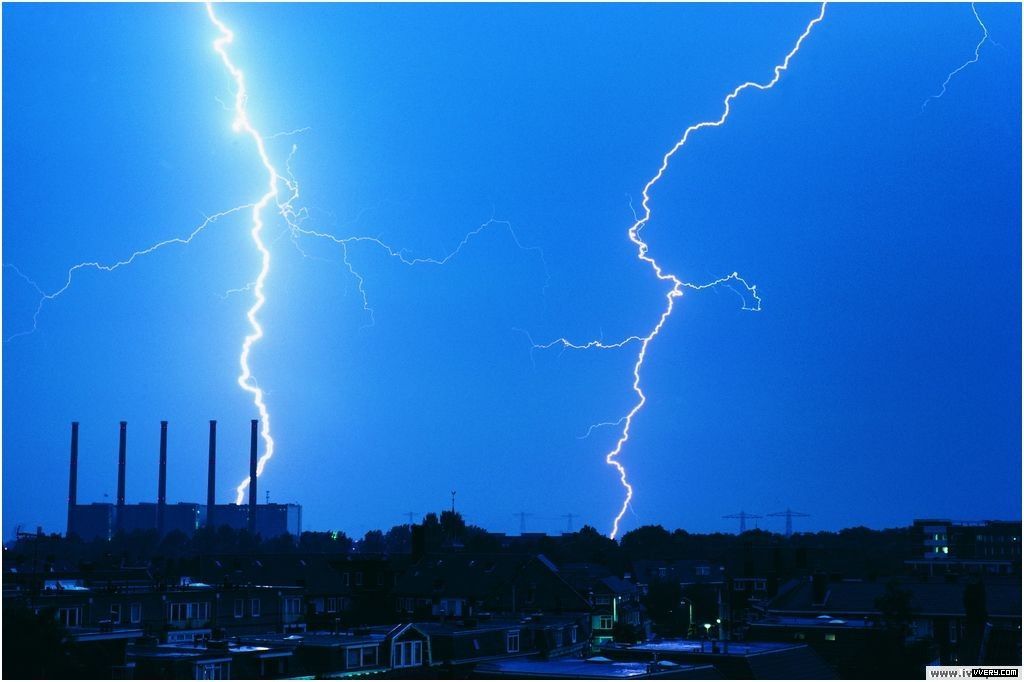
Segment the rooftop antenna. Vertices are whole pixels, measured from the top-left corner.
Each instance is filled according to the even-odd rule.
[[[792,521],[793,517],[809,517],[810,515],[806,513],[794,511],[787,507],[785,511],[775,512],[766,515],[770,517],[786,517],[786,522],[785,535],[787,538],[792,536]]]
[[[407,516],[409,520],[408,526],[409,525],[411,526],[415,524],[415,517],[421,512],[408,511],[401,515]]]
[[[455,503],[456,491],[452,489],[451,494],[451,511],[454,516],[455,513]]]
[[[268,488],[265,492],[265,500],[266,504],[270,504],[270,492]]]
[[[746,531],[746,523],[747,519],[758,519],[763,518],[761,515],[751,514],[741,510],[739,513],[735,514],[726,515],[721,518],[730,519],[739,519],[739,533],[742,534]]]

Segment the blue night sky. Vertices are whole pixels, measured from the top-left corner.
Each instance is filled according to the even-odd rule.
[[[624,417],[637,400],[630,387],[637,350],[532,350],[530,340],[614,341],[653,329],[667,293],[626,237],[643,188],[687,126],[721,116],[724,96],[747,79],[765,83],[819,9],[816,5],[231,5],[216,10],[237,35],[230,54],[249,79],[249,117],[264,135],[304,129],[266,143],[276,166],[290,161],[310,230],[380,238],[409,257],[442,258],[491,217],[495,222],[472,238],[447,265],[405,265],[368,242],[349,247],[349,261],[363,278],[372,320],[337,245],[291,234],[273,213],[264,231],[273,257],[251,366],[269,404],[277,452],[260,481],[259,497],[304,504],[304,527],[357,534],[448,505],[450,489],[468,520],[493,530],[517,532],[516,511],[530,511],[529,530],[561,531],[567,512],[607,533],[623,492],[604,456],[615,445],[617,427],[587,428]],[[736,271],[757,287],[764,308],[750,313],[735,287],[687,293],[647,352],[641,383],[648,398],[621,456],[637,492],[622,529],[653,523],[695,531],[734,530],[724,514],[795,509],[810,513],[796,529],[907,525],[914,517],[1019,518],[1021,503],[1021,8],[1017,4],[977,5],[992,38],[934,101],[948,74],[972,57],[982,32],[968,4],[861,5],[831,5],[774,89],[743,92],[725,126],[695,132],[651,193],[652,218],[642,233],[658,263],[687,282],[707,282]],[[251,139],[231,130],[233,83],[211,45],[217,33],[200,4],[3,6],[3,259],[48,293],[61,288],[76,262],[114,263],[165,239],[187,236],[207,216],[258,200],[267,181]],[[159,419],[170,421],[169,501],[205,501],[207,420],[220,421],[218,501],[229,502],[246,471],[252,400],[235,383],[252,292],[242,290],[261,268],[246,210],[214,222],[188,245],[171,244],[114,271],[78,270],[66,292],[45,304],[30,335],[38,293],[12,266],[3,269],[3,529],[22,524],[64,531],[70,420],[81,421],[79,501],[114,501],[119,420],[128,420],[128,502],[155,500]],[[781,531],[782,519],[763,519],[760,526]]]

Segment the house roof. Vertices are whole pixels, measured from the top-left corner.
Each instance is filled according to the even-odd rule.
[[[344,561],[333,555],[308,554],[216,555],[202,558],[199,574],[206,582],[217,584],[228,582],[238,585],[257,585],[302,586],[311,594],[326,593],[347,594],[350,588],[343,584]]]
[[[829,582],[826,587],[826,597],[822,604],[813,603],[813,584],[808,580],[790,582],[767,604],[766,613],[877,614],[881,613],[874,603],[887,591],[888,581],[859,581],[849,580]],[[965,615],[964,596],[966,582],[948,582],[944,580],[927,580],[899,579],[898,583],[900,588],[911,593],[910,604],[912,613],[916,615]],[[984,585],[989,616],[1021,618],[1021,583],[1013,581],[992,581]]]

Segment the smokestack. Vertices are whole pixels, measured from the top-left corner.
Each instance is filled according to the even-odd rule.
[[[208,483],[206,517],[206,527],[211,529],[215,528],[214,521],[216,475],[216,420],[210,420],[209,425],[209,448],[208,471]]]
[[[257,452],[258,420],[254,419],[251,422],[250,454],[249,497],[249,513],[248,524],[250,533],[255,535],[256,529],[257,484]]]
[[[118,473],[117,500],[117,530],[122,529],[123,523],[123,511],[125,503],[126,450],[126,434],[127,422],[121,420],[120,425],[119,448]]]
[[[77,504],[77,481],[78,459],[78,433],[79,423],[76,421],[72,421],[71,427],[70,465],[69,480],[68,505],[67,536],[71,535],[73,531],[74,510]]]
[[[164,531],[166,496],[166,475],[167,453],[167,421],[160,421],[160,428],[159,470],[158,479],[157,514],[157,527],[158,533],[162,538]]]

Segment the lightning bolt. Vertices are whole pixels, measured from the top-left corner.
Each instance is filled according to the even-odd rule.
[[[766,83],[748,81],[738,86],[726,96],[723,102],[723,112],[718,119],[691,125],[669,151],[665,153],[658,171],[645,185],[642,192],[641,215],[634,214],[635,221],[628,230],[628,237],[636,247],[639,260],[650,266],[658,280],[672,284],[665,296],[665,307],[653,328],[645,336],[633,335],[615,343],[607,344],[601,341],[575,343],[563,338],[541,345],[534,344],[534,349],[543,349],[558,346],[579,350],[590,349],[618,349],[637,342],[640,346],[634,367],[632,388],[638,399],[629,412],[619,421],[623,426],[614,448],[605,455],[605,462],[616,469],[626,494],[620,509],[614,519],[609,537],[614,539],[619,531],[619,525],[633,498],[634,490],[628,479],[627,471],[619,459],[623,449],[629,438],[634,419],[648,400],[641,387],[641,372],[650,344],[659,334],[673,312],[676,299],[682,296],[685,289],[698,291],[734,282],[743,286],[755,301],[752,307],[743,306],[744,310],[760,311],[761,301],[754,286],[747,282],[737,273],[703,284],[686,282],[665,271],[654,258],[648,255],[649,245],[641,238],[641,232],[651,219],[650,192],[663,177],[673,156],[684,147],[692,134],[703,129],[723,126],[730,114],[732,102],[744,91],[750,88],[763,91],[773,88],[815,26],[824,19],[827,3],[823,1],[818,16],[811,20],[781,64],[775,65],[773,77]]]
[[[31,328],[14,334],[4,339],[5,343],[19,337],[30,335],[38,330],[38,319],[45,305],[63,295],[71,286],[76,274],[80,271],[91,269],[103,272],[111,272],[133,264],[137,260],[171,245],[188,245],[201,233],[218,220],[222,218],[250,207],[252,205],[243,205],[209,216],[185,237],[175,237],[158,242],[144,249],[133,252],[129,257],[112,263],[103,263],[96,261],[82,262],[74,265],[67,270],[64,283],[61,287],[50,292],[46,292],[34,281],[28,277],[14,264],[6,263],[3,267],[11,269],[32,286],[40,296],[33,315]]]
[[[242,291],[252,291],[255,301],[246,314],[252,331],[244,339],[239,359],[241,372],[236,383],[251,396],[259,413],[264,451],[257,463],[256,477],[260,476],[274,452],[274,442],[270,429],[270,417],[262,391],[252,374],[249,364],[250,348],[265,335],[256,315],[265,303],[264,285],[270,269],[270,252],[263,240],[263,211],[273,202],[286,224],[294,245],[303,255],[308,257],[299,244],[299,237],[310,237],[329,241],[341,247],[343,263],[357,283],[364,310],[373,322],[373,313],[365,287],[365,279],[350,260],[349,248],[358,244],[369,244],[408,266],[429,265],[443,266],[453,259],[478,235],[495,226],[504,226],[520,250],[538,252],[547,272],[547,262],[540,247],[528,247],[523,244],[509,222],[492,218],[465,235],[456,248],[441,258],[408,258],[404,253],[376,237],[362,236],[339,237],[331,233],[303,227],[308,211],[293,208],[300,195],[300,188],[291,171],[291,161],[298,147],[293,145],[282,174],[274,166],[266,150],[266,140],[305,132],[309,128],[301,128],[267,137],[262,136],[252,124],[247,112],[247,95],[244,72],[232,62],[226,47],[233,41],[233,33],[215,14],[212,2],[205,5],[210,20],[220,33],[213,46],[235,83],[234,114],[234,130],[250,135],[253,140],[268,178],[267,189],[259,201],[252,205],[252,240],[261,256],[261,269],[255,280],[243,288],[229,291],[226,295]],[[251,480],[247,477],[236,487],[236,504],[241,504]],[[283,185],[286,192],[278,190]]]
[[[240,373],[236,381],[240,388],[251,395],[260,417],[260,434],[264,444],[264,450],[257,463],[256,476],[260,476],[274,453],[274,442],[271,432],[270,415],[265,402],[263,391],[253,377],[249,362],[252,346],[264,337],[264,331],[258,320],[258,314],[266,302],[264,288],[270,269],[271,255],[262,238],[264,225],[263,212],[272,201],[281,213],[290,206],[289,201],[279,202],[278,181],[280,177],[267,152],[264,138],[251,122],[247,109],[248,96],[244,72],[234,64],[227,51],[227,46],[234,41],[234,34],[216,15],[212,3],[207,2],[205,6],[209,19],[221,34],[212,44],[235,84],[235,91],[233,111],[235,116],[233,124],[234,130],[252,137],[262,165],[267,173],[267,190],[252,207],[250,236],[260,256],[261,266],[252,286],[254,301],[246,314],[251,331],[244,338],[239,358]],[[251,479],[247,476],[236,488],[236,504],[241,504]]]
[[[930,101],[940,99],[946,92],[949,84],[954,77],[970,65],[979,61],[980,57],[980,50],[985,42],[989,39],[989,33],[987,28],[978,13],[975,5],[972,1],[971,5],[972,11],[978,24],[981,28],[983,33],[981,39],[977,44],[972,58],[948,74],[941,87],[941,91],[937,94],[929,97],[922,103],[921,109],[922,113],[926,108]]]

